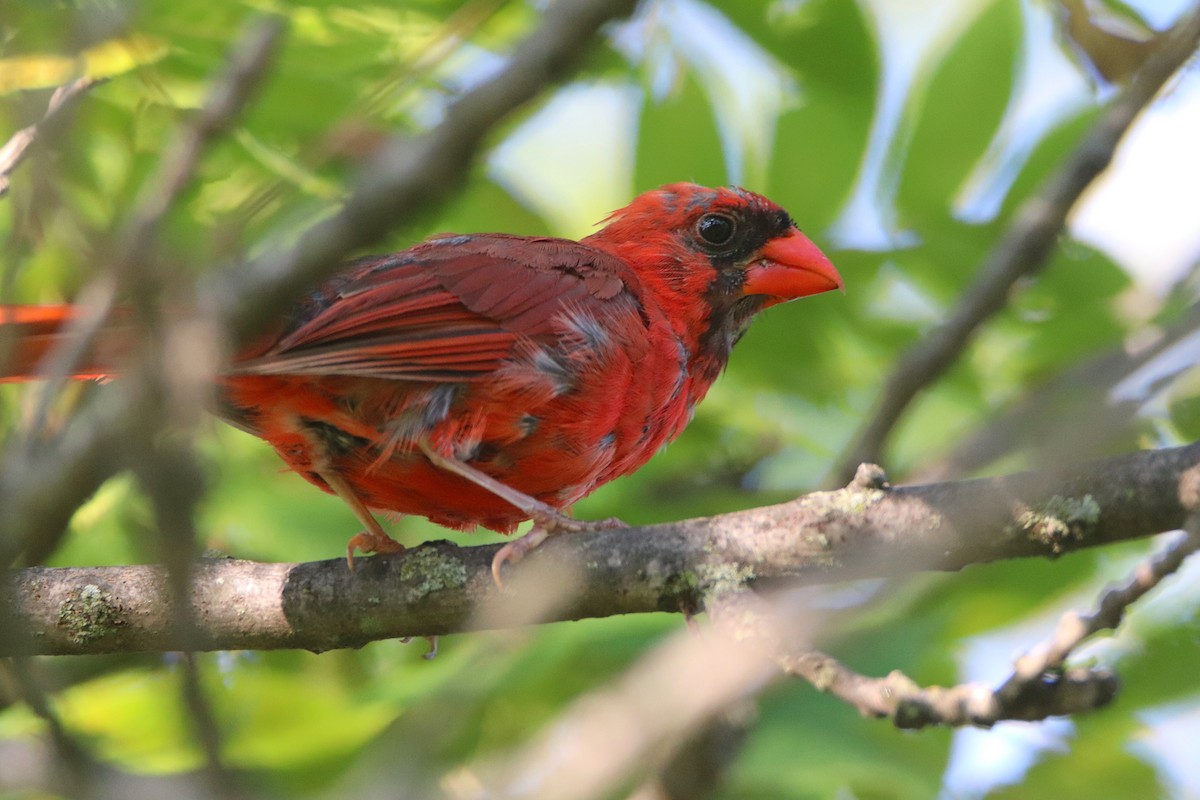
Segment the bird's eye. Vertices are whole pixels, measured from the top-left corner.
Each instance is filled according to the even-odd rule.
[[[705,243],[715,246],[721,246],[729,243],[733,237],[735,229],[735,223],[732,218],[724,214],[711,213],[701,217],[697,224],[696,230]]]

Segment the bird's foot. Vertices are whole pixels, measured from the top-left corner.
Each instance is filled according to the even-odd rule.
[[[387,535],[380,524],[354,489],[338,472],[331,470],[325,470],[317,472],[335,494],[341,498],[364,525],[364,530],[351,538],[347,545],[347,563],[350,570],[354,571],[354,557],[356,551],[385,554],[402,552],[405,547]]]
[[[501,571],[505,563],[517,563],[552,535],[565,532],[577,533],[629,527],[620,518],[612,517],[602,520],[578,520],[548,508],[534,517],[534,527],[524,535],[507,543],[497,551],[493,559],[491,569],[495,584],[500,590],[504,588]]]
[[[580,520],[549,508],[549,513],[540,513],[533,516],[535,528],[540,527],[547,529],[551,534],[565,532],[588,532],[606,530],[617,528],[629,528],[628,524],[615,516],[600,520]]]
[[[354,571],[354,560],[356,551],[360,551],[366,554],[374,553],[385,554],[398,553],[406,550],[405,546],[380,531],[364,530],[350,539],[347,545],[347,562],[350,570]]]
[[[429,644],[429,650],[421,656],[426,660],[433,660],[438,655],[439,638],[436,636],[426,636],[422,638]],[[403,644],[407,644],[413,641],[413,637],[405,637],[399,640]]]

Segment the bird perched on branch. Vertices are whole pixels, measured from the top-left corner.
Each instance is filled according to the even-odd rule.
[[[219,378],[219,416],[270,443],[290,468],[315,485],[342,498],[366,528],[347,544],[351,566],[355,551],[394,552],[403,549],[381,528],[372,511],[420,515],[452,529],[483,527],[506,533],[532,518],[534,529],[497,552],[493,574],[557,531],[610,527],[620,521],[580,522],[563,514],[571,505],[613,478],[634,472],[684,429],[755,313],[778,303],[843,287],[839,273],[782,208],[750,191],[679,183],[645,193],[608,217],[604,228],[580,241],[490,233],[437,236],[399,253],[357,259],[311,291],[269,332],[237,354]],[[0,381],[34,380],[40,359],[66,336],[63,328],[80,310],[65,306],[0,306]],[[82,378],[118,376],[133,338],[127,328],[113,322],[75,371]]]

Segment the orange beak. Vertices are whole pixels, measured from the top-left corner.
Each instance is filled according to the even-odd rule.
[[[819,248],[798,230],[793,228],[789,233],[769,241],[760,252],[760,257],[747,268],[743,291],[744,295],[764,295],[768,297],[767,306],[836,289],[844,291],[844,282],[837,270]]]

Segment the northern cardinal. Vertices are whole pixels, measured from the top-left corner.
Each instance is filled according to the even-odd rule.
[[[600,485],[636,470],[684,429],[754,315],[768,306],[844,286],[836,269],[778,205],[750,191],[678,183],[643,194],[607,218],[604,228],[580,241],[501,234],[440,235],[399,253],[357,259],[307,294],[269,333],[238,354],[219,380],[219,416],[270,443],[291,468],[316,486],[343,498],[366,528],[347,544],[351,567],[355,551],[392,552],[404,549],[384,532],[371,510],[416,514],[456,530],[480,526],[507,533],[529,518],[536,526],[501,549],[493,562],[493,575],[555,532],[613,525],[576,521],[561,513]],[[65,335],[60,328],[79,311],[63,306],[0,306],[1,381],[33,380],[39,359]],[[75,377],[111,377],[132,337],[116,327],[103,335]]]

